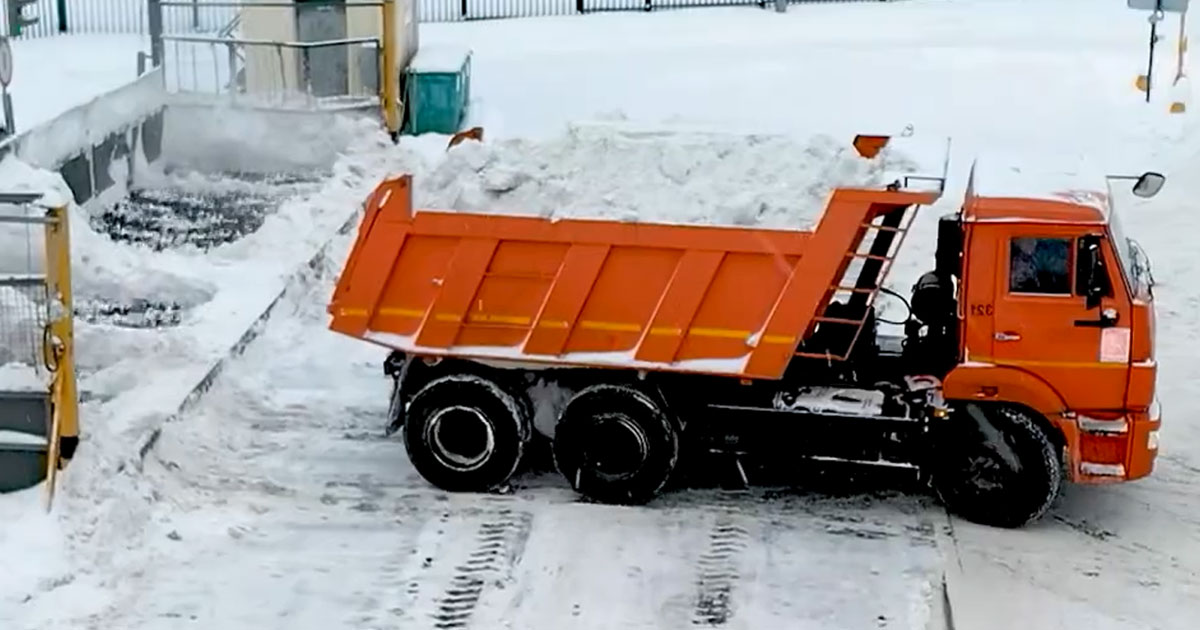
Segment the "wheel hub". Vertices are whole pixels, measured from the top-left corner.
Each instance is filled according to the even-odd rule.
[[[481,412],[475,408],[463,406],[452,406],[440,410],[430,419],[425,432],[427,442],[431,447],[431,452],[444,466],[459,471],[469,471],[480,467],[490,458],[495,448],[495,432],[491,424]]]
[[[605,414],[598,417],[587,437],[585,449],[585,463],[602,476],[611,479],[628,477],[636,473],[645,464],[649,454],[649,440],[644,430],[637,422],[622,414]]]

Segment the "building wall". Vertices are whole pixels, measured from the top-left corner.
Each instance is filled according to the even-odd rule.
[[[253,46],[246,49],[246,84],[248,92],[282,90],[286,79],[288,89],[294,89],[300,84],[298,56],[296,50],[284,50],[282,63],[274,47]],[[297,39],[295,10],[291,8],[269,7],[244,7],[242,11],[242,38],[249,39],[293,42]],[[415,54],[419,44],[416,0],[396,0],[397,66],[394,71],[398,76]],[[382,7],[361,7],[348,6],[346,10],[347,38],[382,37]],[[370,57],[375,53],[367,47],[355,45],[346,47],[350,71],[349,92],[356,95],[375,93],[376,85],[365,85],[358,69],[375,62]]]
[[[245,59],[246,87],[249,94],[299,89],[299,61],[296,49],[279,49],[269,46],[247,46],[244,50]],[[246,39],[293,42],[297,39],[295,11],[291,8],[273,7],[244,7],[242,11],[241,38]]]
[[[347,38],[372,37],[377,37],[381,35],[378,26],[380,22],[382,7],[346,7],[347,33]],[[359,94],[369,91],[377,90],[378,79],[368,86],[364,86],[361,74],[352,71],[367,63],[376,63],[369,57],[379,54],[374,50],[358,46],[348,48],[349,66],[352,70],[349,83],[349,90],[351,94]]]

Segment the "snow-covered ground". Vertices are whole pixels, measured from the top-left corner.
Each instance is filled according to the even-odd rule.
[[[729,628],[939,628],[942,578],[945,574],[956,628],[1191,628],[1200,608],[1200,436],[1189,394],[1200,367],[1191,355],[1200,290],[1187,281],[1197,259],[1181,237],[1200,227],[1193,203],[1200,160],[1187,116],[1168,116],[1161,97],[1148,108],[1131,86],[1144,61],[1145,16],[1118,3],[991,1],[794,5],[785,16],[750,8],[423,26],[422,42],[467,44],[475,50],[472,122],[486,126],[487,146],[461,145],[443,159],[436,138],[409,139],[397,150],[366,129],[320,188],[287,201],[252,236],[209,252],[170,250],[156,253],[108,241],[76,219],[81,288],[205,296],[183,324],[166,330],[118,331],[81,325],[80,358],[86,365],[85,442],[65,476],[54,515],[39,513],[36,490],[0,498],[0,586],[0,626],[22,628],[290,627],[295,628],[668,628],[722,623]],[[429,488],[408,465],[398,440],[379,437],[387,402],[379,349],[328,333],[323,307],[353,234],[334,238],[329,258],[291,290],[264,331],[189,414],[167,425],[142,469],[131,464],[135,441],[163,418],[214,357],[237,338],[294,267],[332,235],[383,171],[412,170],[421,204],[540,213],[629,214],[781,224],[812,217],[813,171],[832,155],[815,135],[898,131],[911,123],[918,134],[955,138],[948,202],[926,213],[922,229],[960,193],[969,155],[982,147],[1016,150],[1033,160],[1050,151],[1083,150],[1119,169],[1162,168],[1171,179],[1160,197],[1145,203],[1118,194],[1128,229],[1154,258],[1159,318],[1160,393],[1166,416],[1156,475],[1125,487],[1071,487],[1043,521],[1021,531],[999,531],[949,519],[927,496],[872,492],[839,497],[812,492],[678,492],[640,509],[580,504],[556,475],[526,475],[509,496],[446,495]],[[766,141],[718,140],[704,147],[662,139],[634,148],[609,132],[568,133],[566,124],[595,118],[649,126],[665,123],[771,135]],[[930,247],[911,239],[895,288],[929,265]],[[663,194],[677,185],[688,205]]]
[[[100,95],[125,85],[137,77],[137,51],[149,52],[149,38],[140,35],[91,34],[87,35],[66,35],[44,38],[12,40],[13,66],[13,79],[9,89],[13,99],[15,123],[19,131],[28,130]]]

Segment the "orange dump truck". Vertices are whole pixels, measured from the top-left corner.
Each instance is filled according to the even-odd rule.
[[[1038,518],[1053,501],[1064,478],[1087,484],[1141,478],[1152,471],[1160,419],[1155,402],[1154,318],[1147,259],[1121,231],[1104,176],[1081,182],[1079,173],[1027,181],[1010,169],[986,170],[976,162],[962,208],[938,221],[935,261],[913,288],[902,335],[883,335],[875,316],[875,299],[919,207],[935,203],[944,188],[944,174],[930,190],[905,176],[882,188],[836,188],[812,231],[543,218],[413,209],[409,176],[387,179],[368,199],[359,232],[329,305],[332,330],[392,348],[384,369],[394,380],[389,431],[402,431],[412,464],[428,481],[446,490],[487,491],[503,487],[519,468],[535,431],[533,417],[549,418],[555,465],[577,492],[604,502],[643,503],[662,491],[690,443],[738,454],[773,446],[792,457],[910,468],[921,473],[951,510],[978,522],[1013,528]],[[1134,194],[1151,197],[1163,185],[1162,175],[1149,172],[1136,179]],[[860,136],[854,145],[870,157],[881,142]]]

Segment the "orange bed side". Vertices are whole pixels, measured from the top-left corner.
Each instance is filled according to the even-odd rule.
[[[600,367],[624,367],[730,375],[746,378],[779,378],[849,260],[846,254],[856,249],[867,223],[885,211],[934,201],[934,193],[838,189],[814,231],[633,223],[603,220],[549,220],[541,218],[411,210],[411,178],[404,176],[385,181],[370,197],[358,236],[329,305],[333,330],[404,351],[430,355]]]

